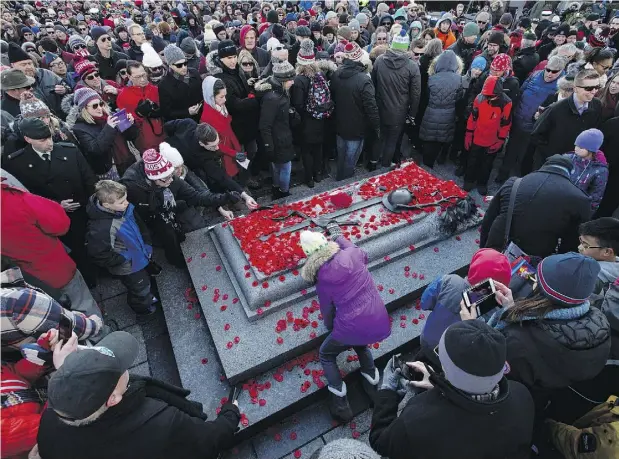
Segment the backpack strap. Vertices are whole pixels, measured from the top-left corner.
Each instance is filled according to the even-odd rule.
[[[523,178],[517,178],[513,185],[510,193],[510,197],[507,214],[505,227],[504,244],[505,249],[510,241],[510,237],[511,227],[516,197],[518,188],[522,179]]]

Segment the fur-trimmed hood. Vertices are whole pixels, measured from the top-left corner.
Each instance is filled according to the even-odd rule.
[[[223,72],[221,65],[218,58],[218,52],[219,51],[215,50],[210,52],[206,55],[206,66],[208,74],[215,76]]]
[[[451,50],[446,50],[438,56],[432,60],[428,70],[428,75],[431,76],[437,73],[444,72],[450,72],[460,74],[461,76],[464,66],[462,59]]]
[[[311,255],[306,261],[301,270],[301,275],[304,280],[311,283],[316,283],[318,272],[321,267],[341,250],[340,246],[335,242],[329,241],[327,245]]]

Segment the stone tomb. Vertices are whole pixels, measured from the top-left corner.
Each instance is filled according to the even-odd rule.
[[[299,245],[299,233],[304,229],[323,230],[306,218],[328,217],[337,220],[348,238],[368,254],[368,265],[378,289],[388,309],[393,310],[420,295],[424,287],[436,276],[458,270],[467,265],[476,248],[476,231],[466,231],[479,224],[482,215],[476,210],[447,229],[445,223],[445,210],[467,195],[453,183],[439,179],[410,162],[399,169],[294,203],[261,210],[208,230],[199,230],[188,235],[183,247],[193,284],[227,378],[234,384],[256,376],[316,347],[328,332],[322,322],[314,287],[303,280],[300,271],[305,259]],[[400,213],[390,212],[382,203],[384,194],[401,187],[408,187],[416,197],[412,204],[422,204],[421,208]],[[289,215],[293,211],[301,213]]]

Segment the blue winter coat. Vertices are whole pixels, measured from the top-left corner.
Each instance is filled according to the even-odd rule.
[[[134,213],[134,206],[130,203],[124,212],[113,212],[103,208],[92,195],[87,206],[87,213],[89,218],[87,235],[86,235],[88,254],[94,263],[107,269],[113,275],[127,275],[139,271],[147,266],[152,255],[152,247],[144,241],[144,237],[149,237],[145,226]]]
[[[521,130],[527,132],[532,132],[535,122],[533,117],[538,108],[548,96],[557,92],[557,83],[558,79],[547,83],[544,79],[544,70],[540,70],[527,78],[521,86],[521,95],[520,102],[516,108],[513,118],[513,123]],[[560,73],[562,77],[564,72]]]
[[[591,200],[591,206],[593,211],[597,210],[603,197],[608,180],[608,165],[603,151],[598,151],[592,160],[585,159],[573,153],[566,154],[571,160],[573,164],[573,168],[570,175],[570,181],[583,191],[588,194]]]
[[[428,103],[420,129],[420,136],[422,140],[427,141],[448,143],[452,141],[454,136],[456,115],[456,101],[463,96],[463,82],[461,74],[463,69],[463,62],[452,50],[446,50],[433,60],[428,71],[429,76],[427,89],[428,93]]]

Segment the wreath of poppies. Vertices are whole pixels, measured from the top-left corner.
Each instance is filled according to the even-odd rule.
[[[406,187],[413,192],[415,199],[414,204],[423,204],[435,202],[444,197],[451,196],[465,197],[466,193],[453,182],[439,179],[411,162],[402,167],[387,173],[371,178],[364,182],[358,182],[327,192],[316,195],[306,200],[284,205],[277,205],[233,220],[230,224],[234,234],[251,265],[266,275],[296,268],[305,256],[299,244],[300,231],[296,231],[277,235],[279,231],[302,222],[304,218],[296,216],[280,221],[271,219],[286,215],[291,211],[298,211],[312,217],[334,212],[342,200],[333,199],[334,194],[346,193],[352,196],[353,200],[343,200],[350,205],[381,196],[396,189]],[[352,212],[350,216],[362,222],[361,226],[342,226],[344,236],[354,242],[370,235],[381,227],[393,225],[404,221],[412,223],[414,215],[434,212],[437,207],[447,207],[449,203],[398,213],[387,212],[381,207],[378,215],[368,212],[367,216],[363,209]],[[263,241],[259,237],[270,236]],[[316,226],[311,223],[310,228]]]

